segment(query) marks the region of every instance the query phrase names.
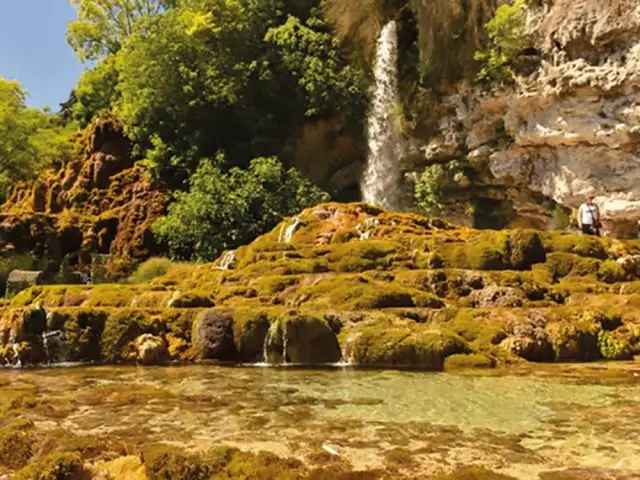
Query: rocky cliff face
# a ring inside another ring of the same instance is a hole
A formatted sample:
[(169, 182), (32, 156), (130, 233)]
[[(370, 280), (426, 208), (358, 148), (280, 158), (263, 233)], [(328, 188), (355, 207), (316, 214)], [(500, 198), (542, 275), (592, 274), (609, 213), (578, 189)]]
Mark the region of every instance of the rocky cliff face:
[(458, 85), (455, 93), (447, 96), (442, 103), (438, 133), (426, 143), (419, 144), (421, 166), (465, 158), (474, 172), (472, 185), (456, 185), (450, 188), (451, 217), (470, 225), (474, 220), (460, 201), (474, 197), (486, 200), (486, 205), (494, 209), (503, 199), (504, 215), (512, 226), (550, 227), (556, 211), (568, 212), (580, 204), (586, 195), (595, 194), (602, 210), (605, 230), (614, 236), (637, 237), (640, 214), (640, 4), (633, 0), (556, 0), (530, 9), (528, 27), (534, 41), (538, 65), (530, 75), (518, 78), (517, 85), (487, 92), (467, 84)]
[(108, 265), (112, 274), (124, 273), (137, 261), (159, 251), (150, 230), (152, 222), (164, 213), (166, 202), (165, 193), (152, 183), (148, 172), (139, 166), (134, 166), (129, 156), (129, 144), (119, 123), (113, 119), (103, 119), (94, 123), (84, 134), (84, 159), (71, 162), (57, 172), (51, 170), (34, 182), (17, 185), (0, 213), (0, 250), (1, 254), (31, 252), (35, 258), (49, 260), (54, 271), (62, 261), (89, 269), (93, 254), (110, 255)]

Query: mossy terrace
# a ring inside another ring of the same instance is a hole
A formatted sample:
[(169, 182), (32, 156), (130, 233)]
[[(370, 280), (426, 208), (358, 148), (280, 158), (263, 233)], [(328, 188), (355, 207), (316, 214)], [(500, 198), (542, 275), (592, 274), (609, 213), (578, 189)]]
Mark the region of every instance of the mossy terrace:
[[(388, 213), (366, 204), (326, 204), (304, 211), (298, 218), (286, 220), (268, 234), (226, 256), (227, 269), (222, 269), (222, 258), (212, 264), (180, 266), (144, 285), (115, 285), (34, 287), (19, 294), (2, 311), (0, 319), (0, 361), (6, 365), (43, 363), (62, 358), (66, 361), (167, 363), (203, 360), (308, 364), (347, 362), (357, 366), (432, 368), (490, 367), (527, 361), (552, 362), (632, 359), (640, 350), (640, 279), (638, 273), (640, 242), (526, 230), (488, 231), (458, 228), (443, 221), (410, 214)], [(51, 332), (58, 332), (61, 342), (44, 341)], [(51, 353), (52, 348), (64, 349), (64, 353)]]

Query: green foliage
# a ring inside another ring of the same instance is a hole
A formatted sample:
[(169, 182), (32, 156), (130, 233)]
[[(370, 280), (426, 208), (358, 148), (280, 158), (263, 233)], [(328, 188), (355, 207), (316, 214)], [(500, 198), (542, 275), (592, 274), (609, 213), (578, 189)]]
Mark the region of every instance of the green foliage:
[(26, 107), (27, 94), (17, 82), (0, 78), (0, 203), (3, 202), (10, 188), (18, 181), (32, 179), (48, 167), (54, 165), (61, 165), (67, 162), (74, 151), (72, 139), (75, 132), (73, 125), (63, 126), (58, 117), (47, 112)]
[(465, 162), (459, 160), (455, 160), (444, 164), (434, 164), (428, 167), (424, 170), (415, 186), (414, 194), (417, 205), (424, 213), (432, 215), (438, 215), (444, 213), (445, 209), (442, 201), (447, 187), (459, 184), (467, 179), (465, 172), (466, 168)]
[(117, 86), (118, 81), (117, 60), (117, 55), (110, 55), (98, 63), (93, 68), (85, 70), (82, 74), (74, 91), (75, 100), (72, 107), (72, 117), (83, 127), (87, 126), (91, 121), (106, 113), (116, 104), (118, 99)]
[(176, 193), (176, 202), (170, 206), (168, 216), (156, 223), (154, 230), (159, 237), (167, 243), (173, 258), (186, 259), (212, 260), (224, 251), (249, 242), (259, 235), (275, 227), (284, 217), (293, 215), (302, 209), (327, 200), (329, 196), (301, 177), (295, 169), (286, 170), (276, 158), (260, 158), (252, 161), (249, 170), (234, 168), (225, 173), (211, 161), (204, 161), (191, 179), (189, 191)]
[(488, 51), (476, 52), (475, 59), (484, 63), (478, 75), (478, 80), (506, 81), (515, 77), (514, 67), (517, 61), (518, 56), (527, 45), (529, 40), (526, 34), (526, 0), (516, 0), (511, 4), (503, 5), (498, 8), (493, 19), (485, 25), (490, 39), (490, 45)]
[(632, 358), (634, 354), (634, 350), (631, 341), (631, 336), (625, 328), (622, 328), (615, 331), (601, 331), (598, 336), (598, 346), (603, 357), (608, 360), (627, 360)]
[(274, 44), (277, 48), (284, 69), (295, 78), (306, 104), (306, 117), (320, 116), (328, 114), (338, 105), (342, 106), (340, 114), (359, 120), (365, 108), (365, 98), (362, 94), (364, 83), (364, 76), (361, 71), (347, 65), (341, 55), (339, 41), (334, 37), (326, 22), (314, 14), (304, 25), (299, 18), (289, 16), (285, 24), (271, 29), (267, 32), (265, 40)]
[(145, 31), (141, 25), (149, 18), (160, 14), (168, 8), (175, 5), (176, 0), (71, 0), (72, 5), (77, 9), (77, 19), (69, 24), (67, 36), (67, 40), (82, 61), (100, 59), (118, 51), (129, 37), (135, 33), (141, 33)]
[(201, 159), (211, 157), (222, 151), (229, 166), (246, 166), (252, 158), (280, 154), (287, 142), (307, 118), (334, 115), (356, 124), (363, 119), (366, 96), (360, 71), (349, 67), (327, 24), (310, 10), (315, 1), (305, 0), (286, 2), (279, 0), (222, 2), (214, 0), (184, 1), (149, 24), (145, 35), (134, 35), (125, 43), (117, 58), (119, 100), (116, 108), (137, 148), (137, 153), (144, 155), (156, 174), (163, 178), (170, 178), (172, 185), (182, 187), (188, 176), (196, 170)]
[(151, 258), (139, 265), (134, 273), (128, 279), (129, 283), (140, 284), (149, 282), (155, 278), (160, 277), (168, 273), (173, 266), (173, 262), (169, 259), (160, 257), (161, 258)]

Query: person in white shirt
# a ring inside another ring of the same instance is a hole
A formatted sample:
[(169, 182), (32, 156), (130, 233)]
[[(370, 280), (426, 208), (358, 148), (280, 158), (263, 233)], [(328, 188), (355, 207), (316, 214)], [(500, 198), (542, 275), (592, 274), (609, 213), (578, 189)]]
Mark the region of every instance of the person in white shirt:
[(595, 202), (595, 196), (589, 196), (585, 202), (578, 208), (578, 223), (583, 234), (595, 235), (600, 236), (600, 212), (598, 206)]

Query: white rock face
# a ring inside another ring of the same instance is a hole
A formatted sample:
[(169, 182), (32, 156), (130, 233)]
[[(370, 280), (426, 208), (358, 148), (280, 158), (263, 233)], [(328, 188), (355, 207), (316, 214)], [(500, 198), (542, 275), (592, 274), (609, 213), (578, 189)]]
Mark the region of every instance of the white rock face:
[[(539, 195), (564, 207), (575, 208), (590, 194), (595, 195), (603, 213), (604, 226), (612, 235), (637, 236), (640, 216), (640, 2), (633, 0), (556, 0), (537, 11), (534, 34), (542, 52), (542, 64), (530, 77), (521, 79), (517, 87), (487, 95), (465, 87), (449, 100), (453, 116), (467, 136), (464, 141), (472, 167), (487, 165), (485, 184), (501, 188), (506, 196), (518, 195), (521, 201), (525, 190), (533, 198)], [(432, 161), (425, 149), (425, 163)], [(443, 130), (439, 138), (450, 138)], [(461, 98), (466, 108), (459, 108)]]

